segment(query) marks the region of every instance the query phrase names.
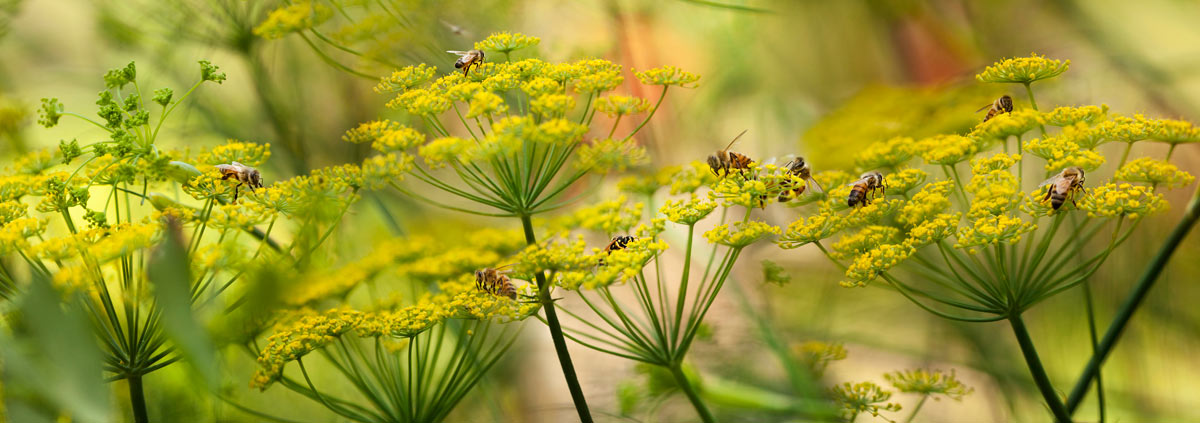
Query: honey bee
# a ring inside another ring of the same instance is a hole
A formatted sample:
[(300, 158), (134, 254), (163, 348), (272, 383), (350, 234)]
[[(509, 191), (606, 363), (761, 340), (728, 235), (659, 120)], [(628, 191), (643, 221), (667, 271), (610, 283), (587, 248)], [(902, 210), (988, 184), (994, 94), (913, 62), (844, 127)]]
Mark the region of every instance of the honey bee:
[(236, 179), (239, 183), (234, 190), (234, 203), (238, 198), (238, 188), (243, 185), (247, 185), (252, 189), (262, 188), (263, 184), (260, 172), (256, 169), (235, 161), (230, 164), (221, 164), (216, 166), (222, 175), (222, 180), (226, 180), (232, 178)]
[(484, 62), (484, 52), (480, 50), (471, 50), (467, 51), (446, 51), (449, 53), (461, 56), (455, 61), (455, 68), (459, 68), (463, 69), (463, 77), (467, 76), (469, 69), (473, 66), (477, 67)]
[(517, 296), (516, 286), (513, 284), (506, 271), (502, 271), (497, 268), (486, 268), (475, 271), (476, 284), (476, 288), (484, 292), (497, 296), (510, 298), (515, 300)]
[(779, 195), (778, 202), (786, 202), (803, 194), (812, 183), (813, 192), (820, 193), (824, 190), (817, 181), (811, 177), (811, 169), (807, 162), (801, 157), (795, 157), (782, 166), (788, 173), (799, 177), (804, 181), (804, 185), (794, 186), (796, 184), (790, 180), (785, 180), (782, 185), (784, 189)]
[(849, 195), (847, 201), (849, 207), (854, 207), (859, 204), (865, 207), (870, 204), (870, 200), (874, 198), (877, 189), (883, 196), (886, 192), (886, 186), (883, 174), (877, 171), (871, 171), (861, 175), (860, 179), (848, 185), (852, 187)]
[(1085, 174), (1084, 170), (1078, 167), (1069, 167), (1044, 182), (1038, 187), (1049, 186), (1046, 193), (1040, 202), (1050, 201), (1053, 210), (1058, 210), (1069, 196), (1073, 204), (1077, 206), (1073, 194), (1078, 191), (1086, 192), (1083, 184), (1085, 180)]
[[(743, 135), (748, 131), (744, 131), (733, 139), (725, 149), (716, 152), (707, 158), (707, 162), (715, 175), (722, 176), (727, 176), (731, 169), (736, 169), (740, 172), (744, 169), (748, 169), (753, 162), (749, 157), (739, 153), (728, 151), (731, 146)], [(717, 172), (723, 169), (723, 174)]]
[(1008, 95), (1003, 95), (992, 103), (977, 110), (976, 112), (988, 109), (987, 113), (983, 120), (985, 122), (997, 115), (1004, 113), (1011, 113), (1013, 110), (1013, 106), (1012, 97)]

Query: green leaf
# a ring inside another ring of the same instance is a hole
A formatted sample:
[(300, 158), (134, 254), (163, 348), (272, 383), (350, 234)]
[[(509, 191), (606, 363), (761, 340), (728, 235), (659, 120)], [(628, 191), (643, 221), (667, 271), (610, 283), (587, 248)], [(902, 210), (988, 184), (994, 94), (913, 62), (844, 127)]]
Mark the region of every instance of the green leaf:
[[(78, 302), (71, 301), (65, 302), (45, 277), (35, 277), (20, 304), (14, 322), (12, 335), (0, 338), (4, 363), (6, 399), (15, 418), (19, 409), (23, 419), (12, 421), (33, 421), (25, 418), (36, 418), (40, 413), (56, 414), (65, 413), (82, 422), (109, 422), (110, 410), (109, 389), (102, 380), (102, 358), (93, 334)], [(13, 393), (28, 392), (33, 396), (25, 403)], [(54, 410), (44, 410), (48, 406)]]
[(198, 322), (192, 312), (190, 267), (181, 228), (177, 220), (169, 220), (167, 226), (166, 237), (153, 251), (147, 264), (148, 279), (153, 283), (155, 296), (162, 315), (163, 328), (167, 336), (172, 340), (179, 351), (202, 377), (210, 389), (218, 386), (217, 361), (212, 343), (206, 331)]

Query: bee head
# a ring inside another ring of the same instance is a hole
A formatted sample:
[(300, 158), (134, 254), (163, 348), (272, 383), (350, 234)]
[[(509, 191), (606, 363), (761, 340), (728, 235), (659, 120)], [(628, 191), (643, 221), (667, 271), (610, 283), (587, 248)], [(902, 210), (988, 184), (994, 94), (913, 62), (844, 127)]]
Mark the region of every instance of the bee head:
[(722, 167), (721, 161), (718, 156), (719, 152), (716, 154), (709, 155), (707, 159), (707, 163), (712, 169), (715, 172)]
[(1013, 104), (1012, 97), (1008, 95), (1003, 95), (998, 101), (1000, 107), (1004, 112), (1008, 113), (1013, 111)]
[(247, 171), (248, 181), (249, 185), (253, 188), (259, 188), (263, 187), (262, 179), (260, 171), (252, 168)]
[(802, 157), (796, 157), (785, 164), (784, 166), (790, 173), (797, 174), (808, 173), (809, 167), (805, 161)]
[(1085, 178), (1085, 173), (1083, 169), (1079, 167), (1069, 167), (1063, 170), (1063, 177), (1069, 177), (1073, 176), (1081, 182), (1083, 182)]
[(484, 270), (480, 269), (482, 270), (477, 270), (474, 272), (476, 280), (482, 280), (484, 277)]

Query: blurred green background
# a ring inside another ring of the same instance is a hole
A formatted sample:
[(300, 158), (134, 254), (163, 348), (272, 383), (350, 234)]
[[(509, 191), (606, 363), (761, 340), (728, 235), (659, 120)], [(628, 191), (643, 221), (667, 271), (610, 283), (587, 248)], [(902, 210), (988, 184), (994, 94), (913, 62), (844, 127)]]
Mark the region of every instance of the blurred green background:
[[(549, 61), (599, 56), (638, 70), (669, 64), (703, 75), (699, 88), (675, 91), (641, 137), (658, 167), (702, 158), (744, 129), (750, 130), (737, 149), (753, 158), (802, 154), (818, 169), (850, 166), (849, 144), (966, 129), (980, 117), (972, 112), (1009, 87), (981, 86), (972, 76), (992, 61), (1033, 52), (1072, 62), (1067, 74), (1037, 86), (1041, 105), (1108, 104), (1115, 112), (1195, 120), (1200, 113), (1200, 2), (1176, 0), (1122, 1), (732, 1), (393, 1), (407, 26), (351, 29), (339, 14), (320, 26), (360, 55), (293, 34), (269, 41), (252, 32), (280, 2), (236, 0), (0, 0), (0, 148), (7, 159), (28, 150), (56, 146), (60, 139), (95, 137), (95, 130), (73, 120), (50, 131), (34, 124), (38, 99), (52, 96), (86, 111), (105, 71), (135, 60), (154, 86), (184, 87), (193, 77), (195, 59), (209, 58), (229, 74), (228, 82), (205, 90), (175, 123), (168, 146), (203, 149), (230, 138), (271, 144), (275, 154), (264, 168), (269, 183), (321, 166), (360, 161), (369, 151), (339, 140), (343, 131), (380, 116), (399, 119), (370, 88), (394, 67), (424, 62), (448, 69), (454, 59), (442, 50), (462, 50), (496, 30), (541, 36), (540, 54)], [(782, 251), (764, 244), (753, 255), (785, 264), (794, 278), (789, 286), (762, 285), (757, 260), (747, 260), (735, 276), (752, 309), (768, 317), (778, 338), (789, 344), (813, 340), (845, 343), (850, 357), (829, 367), (829, 381), (881, 380), (882, 372), (917, 366), (952, 369), (977, 392), (963, 400), (926, 404), (923, 421), (1045, 421), (1042, 403), (1004, 323), (964, 325), (937, 319), (887, 290), (838, 288), (839, 272), (812, 249)], [(1200, 313), (1197, 308), (1200, 244), (1194, 234), (1182, 247), (1104, 368), (1110, 421), (1200, 421), (1200, 366), (1193, 358), (1200, 350)], [(515, 353), (458, 409), (459, 421), (566, 421), (574, 412), (542, 326), (528, 326)], [(783, 391), (786, 381), (731, 289), (725, 291), (710, 315), (713, 337), (693, 350), (694, 364), (714, 376)], [(466, 238), (444, 214), (413, 203), (393, 192), (359, 203), (336, 236), (336, 250), (352, 259), (378, 240), (424, 226), (443, 236)], [(1035, 309), (1026, 316), (1052, 380), (1061, 389), (1070, 386), (1090, 353), (1082, 296), (1073, 290)], [(1167, 192), (1175, 209), (1150, 222), (1093, 279), (1099, 323), (1104, 325), (1178, 215), (1189, 189)], [(156, 421), (261, 421), (201, 395), (178, 368), (149, 377), (152, 418)], [(584, 389), (602, 421), (619, 421), (616, 389), (621, 382), (639, 377), (631, 364), (572, 345)], [(246, 406), (302, 421), (333, 421), (318, 405), (278, 390), (259, 393), (245, 388), (254, 363), (232, 352), (226, 363), (227, 390)], [(694, 417), (685, 400), (673, 398), (644, 420), (685, 421)], [(1196, 145), (1186, 145), (1173, 155), (1180, 168), (1196, 173), (1200, 160)], [(728, 420), (774, 421), (772, 414), (719, 408)], [(1081, 421), (1098, 420), (1093, 398), (1075, 416)], [(378, 203), (394, 211), (395, 222), (378, 213)], [(124, 404), (122, 389), (113, 389), (113, 404)], [(779, 212), (776, 224), (795, 218)], [(910, 407), (916, 398), (896, 397)], [(1099, 172), (1111, 176), (1111, 163)]]

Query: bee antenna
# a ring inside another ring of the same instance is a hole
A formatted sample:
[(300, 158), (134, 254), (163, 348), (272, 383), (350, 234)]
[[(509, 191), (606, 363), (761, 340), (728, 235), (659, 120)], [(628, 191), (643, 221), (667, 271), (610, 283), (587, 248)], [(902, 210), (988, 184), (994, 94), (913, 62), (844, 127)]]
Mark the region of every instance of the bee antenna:
[(748, 128), (747, 130), (744, 130), (731, 141), (724, 150), (721, 151), (727, 150), (739, 139), (747, 132), (748, 132)]

